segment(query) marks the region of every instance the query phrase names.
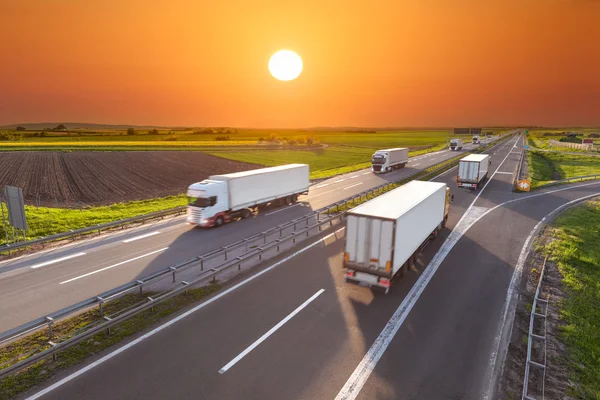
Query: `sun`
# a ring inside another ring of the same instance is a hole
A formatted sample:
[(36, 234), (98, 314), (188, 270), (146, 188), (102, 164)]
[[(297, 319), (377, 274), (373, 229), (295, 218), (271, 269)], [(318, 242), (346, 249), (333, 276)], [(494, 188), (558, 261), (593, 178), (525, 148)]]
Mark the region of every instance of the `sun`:
[(281, 81), (288, 81), (296, 79), (302, 71), (303, 67), (303, 62), (299, 55), (292, 51), (288, 50), (280, 50), (271, 56), (268, 66), (269, 70), (273, 77)]

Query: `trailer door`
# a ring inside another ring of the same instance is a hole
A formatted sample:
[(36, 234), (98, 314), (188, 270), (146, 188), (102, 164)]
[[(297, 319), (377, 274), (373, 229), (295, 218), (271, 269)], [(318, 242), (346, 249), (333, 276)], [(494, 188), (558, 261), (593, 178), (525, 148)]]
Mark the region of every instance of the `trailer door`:
[(347, 220), (346, 245), (346, 251), (348, 254), (348, 262), (362, 268), (385, 269), (388, 262), (391, 262), (393, 243), (393, 233), (394, 221), (382, 220), (359, 215), (349, 215)]

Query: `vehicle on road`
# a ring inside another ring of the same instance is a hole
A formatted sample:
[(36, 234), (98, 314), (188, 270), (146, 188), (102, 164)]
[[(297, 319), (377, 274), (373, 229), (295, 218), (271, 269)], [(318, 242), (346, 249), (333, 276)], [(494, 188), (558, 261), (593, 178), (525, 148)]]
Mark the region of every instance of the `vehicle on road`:
[(445, 183), (435, 182), (413, 181), (348, 211), (347, 218), (343, 267), (345, 271), (345, 281), (372, 287), (383, 288), (387, 294), (394, 277), (401, 276), (415, 263), (419, 253), (430, 240), (436, 237), (441, 229), (445, 227), (453, 196)]
[(480, 137), (478, 135), (474, 135), (472, 139), (472, 143), (475, 144), (480, 144)]
[(372, 157), (372, 172), (377, 173), (384, 173), (396, 168), (404, 168), (409, 158), (408, 152), (409, 154), (408, 148), (392, 148), (394, 149), (377, 150)]
[(271, 204), (282, 205), (294, 203), (300, 194), (308, 194), (309, 186), (309, 166), (305, 164), (289, 164), (280, 166), (221, 175), (211, 176), (207, 179), (189, 186), (188, 191), (187, 222), (196, 226), (207, 227), (220, 226), (236, 218), (248, 218), (262, 206)]
[(457, 150), (461, 150), (463, 147), (463, 140), (461, 139), (451, 139), (449, 145), (450, 150), (457, 151)]
[(458, 186), (473, 189), (477, 189), (487, 177), (491, 160), (490, 156), (487, 154), (472, 154), (463, 158), (459, 161), (457, 181)]

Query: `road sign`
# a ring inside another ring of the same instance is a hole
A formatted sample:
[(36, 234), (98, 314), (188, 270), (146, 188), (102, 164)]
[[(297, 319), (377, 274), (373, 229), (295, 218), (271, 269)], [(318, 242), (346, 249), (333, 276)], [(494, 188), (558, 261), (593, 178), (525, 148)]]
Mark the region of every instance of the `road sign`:
[(528, 149), (530, 147), (527, 145), (525, 145), (525, 149)]
[(18, 187), (9, 186), (5, 186), (5, 197), (6, 203), (8, 210), (8, 215), (10, 224), (15, 228), (27, 231), (27, 225), (24, 206), (24, 200), (23, 196), (22, 189)]
[(529, 132), (529, 131), (527, 129), (525, 132), (527, 136)]
[(524, 180), (519, 180), (517, 184), (517, 188), (519, 191), (528, 192), (530, 191), (530, 181), (527, 179), (522, 179)]

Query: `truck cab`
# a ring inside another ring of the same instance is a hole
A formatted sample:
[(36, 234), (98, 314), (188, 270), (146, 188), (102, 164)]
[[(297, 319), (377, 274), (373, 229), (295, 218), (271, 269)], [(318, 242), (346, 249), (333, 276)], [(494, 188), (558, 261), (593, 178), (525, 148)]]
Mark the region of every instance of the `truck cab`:
[(202, 227), (215, 226), (219, 226), (228, 221), (229, 218), (226, 212), (229, 210), (228, 201), (228, 190), (227, 183), (222, 181), (214, 181), (209, 179), (190, 185), (187, 192), (188, 202), (186, 221), (191, 224), (198, 225)]
[(372, 172), (385, 172), (389, 170), (389, 153), (384, 151), (376, 151), (372, 156)]
[(480, 143), (480, 139), (478, 135), (474, 135), (472, 139), (472, 143), (474, 144), (478, 144)]

